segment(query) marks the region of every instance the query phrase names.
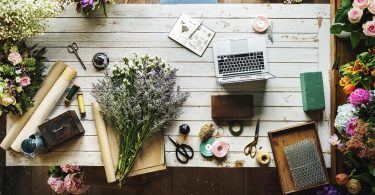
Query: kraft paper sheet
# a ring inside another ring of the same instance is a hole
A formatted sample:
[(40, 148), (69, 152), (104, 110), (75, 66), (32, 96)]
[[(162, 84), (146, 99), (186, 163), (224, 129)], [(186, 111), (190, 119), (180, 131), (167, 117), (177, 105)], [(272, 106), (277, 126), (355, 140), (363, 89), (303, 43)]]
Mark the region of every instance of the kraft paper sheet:
[(42, 84), (41, 87), (36, 94), (33, 99), (34, 103), (33, 107), (29, 108), (30, 109), (19, 118), (12, 114), (8, 114), (7, 121), (7, 126), (8, 131), (6, 136), (3, 140), (0, 145), (4, 150), (9, 150), (11, 145), (33, 114), (52, 87), (53, 85), (61, 75), (67, 66), (66, 64), (61, 61), (57, 61), (52, 67), (52, 68), (47, 75)]
[(108, 183), (115, 182), (116, 180), (115, 169), (114, 164), (112, 160), (112, 158), (110, 146), (106, 128), (103, 118), (101, 117), (99, 105), (96, 101), (92, 102), (92, 110), (95, 124), (98, 137), (102, 159), (104, 166), (105, 171), (107, 180)]
[(76, 76), (76, 70), (68, 66), (67, 66), (61, 75), (53, 85), (52, 87), (38, 107), (32, 115), (15, 140), (11, 146), (12, 149), (18, 152), (21, 152), (21, 145), (22, 141), (26, 139), (31, 135), (37, 132), (39, 125), (43, 123), (50, 113), (54, 107), (69, 85), (71, 80)]

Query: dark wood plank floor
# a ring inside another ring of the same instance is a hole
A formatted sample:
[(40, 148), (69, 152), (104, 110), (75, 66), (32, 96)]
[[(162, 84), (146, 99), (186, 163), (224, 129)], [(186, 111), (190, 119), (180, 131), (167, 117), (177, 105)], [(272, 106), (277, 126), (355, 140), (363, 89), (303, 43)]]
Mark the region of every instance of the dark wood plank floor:
[[(125, 188), (120, 190), (111, 188), (92, 186), (86, 194), (91, 195), (125, 194), (134, 195), (167, 195), (171, 194), (186, 195), (214, 194), (219, 195), (276, 195), (281, 194), (280, 186), (276, 168), (174, 168), (169, 168), (165, 171), (158, 172), (134, 177), (129, 179), (129, 183)], [(0, 195), (52, 195), (56, 194), (51, 190), (46, 182), (48, 177), (47, 173), (48, 167), (5, 167), (5, 152), (0, 149)], [(282, 3), (284, 0), (219, 0), (220, 3)], [(159, 0), (115, 0), (121, 4), (125, 2), (132, 3), (159, 3)], [(0, 119), (0, 141), (5, 135), (5, 118), (3, 115)], [(305, 3), (329, 3), (329, 0), (304, 0)], [(305, 195), (314, 194), (314, 190), (301, 193)]]

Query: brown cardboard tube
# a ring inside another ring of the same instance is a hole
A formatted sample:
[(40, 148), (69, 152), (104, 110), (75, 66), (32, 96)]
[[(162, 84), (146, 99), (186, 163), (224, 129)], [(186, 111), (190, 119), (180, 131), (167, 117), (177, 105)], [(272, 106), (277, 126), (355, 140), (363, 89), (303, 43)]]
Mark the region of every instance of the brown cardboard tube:
[(95, 124), (98, 136), (100, 148), (102, 159), (104, 166), (105, 171), (107, 180), (108, 183), (115, 182), (116, 178), (114, 166), (112, 159), (111, 151), (107, 132), (104, 120), (103, 119), (100, 114), (100, 110), (99, 105), (96, 101), (92, 102), (92, 110)]
[(37, 132), (39, 125), (43, 123), (50, 113), (54, 107), (57, 102), (63, 94), (69, 85), (71, 80), (76, 76), (76, 70), (68, 66), (67, 66), (61, 75), (53, 85), (52, 87), (38, 107), (32, 115), (17, 137), (14, 141), (11, 146), (12, 149), (18, 152), (21, 152), (21, 145), (22, 141), (29, 137), (31, 135)]
[[(33, 107), (29, 108), (27, 112), (23, 114), (20, 118), (18, 118), (8, 131), (7, 135), (6, 136), (3, 140), (0, 145), (4, 150), (9, 150), (10, 147), (13, 142), (14, 141), (33, 114), (44, 98), (50, 90), (67, 66), (66, 64), (61, 61), (57, 61), (47, 75), (42, 84), (41, 87), (36, 94), (33, 99), (34, 103)], [(10, 123), (9, 119), (6, 123)]]

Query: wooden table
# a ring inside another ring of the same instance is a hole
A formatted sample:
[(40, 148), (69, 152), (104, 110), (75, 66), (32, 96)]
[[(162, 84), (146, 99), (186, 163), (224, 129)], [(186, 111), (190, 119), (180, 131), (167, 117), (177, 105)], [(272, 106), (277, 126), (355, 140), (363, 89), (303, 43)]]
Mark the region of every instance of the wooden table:
[[(264, 150), (271, 151), (267, 135), (268, 131), (312, 120), (302, 109), (299, 74), (308, 71), (323, 71), (326, 108), (323, 113), (323, 118), (317, 125), (327, 166), (330, 166), (329, 125), (330, 110), (329, 71), (330, 66), (329, 27), (330, 21), (329, 4), (315, 4), (289, 5), (277, 4), (223, 5), (117, 5), (109, 7), (108, 18), (103, 17), (101, 13), (85, 18), (76, 13), (72, 5), (60, 16), (50, 20), (50, 26), (45, 34), (33, 40), (48, 48), (48, 66), (60, 59), (77, 69), (79, 73), (73, 82), (79, 84), (84, 92), (87, 115), (82, 121), (86, 131), (84, 136), (34, 160), (30, 160), (12, 152), (7, 152), (6, 161), (7, 166), (41, 166), (61, 164), (73, 164), (89, 166), (102, 166), (98, 142), (90, 105), (93, 98), (90, 94), (92, 83), (104, 76), (103, 72), (98, 72), (91, 64), (92, 56), (98, 52), (105, 52), (111, 58), (111, 65), (132, 53), (158, 55), (175, 67), (179, 69), (177, 81), (183, 91), (188, 91), (192, 94), (183, 107), (183, 113), (176, 121), (172, 121), (164, 133), (180, 140), (178, 126), (184, 123), (190, 124), (191, 131), (185, 142), (193, 147), (196, 152), (195, 158), (187, 164), (178, 164), (174, 152), (175, 148), (169, 140), (165, 139), (166, 166), (213, 167), (233, 167), (237, 166), (252, 167), (258, 166), (255, 160), (243, 154), (243, 147), (253, 139), (256, 118), (260, 118), (260, 135), (258, 146), (262, 146)], [(255, 33), (251, 27), (252, 19), (259, 15), (266, 15), (273, 23), (273, 42), (267, 41), (268, 57), (270, 72), (276, 75), (277, 79), (225, 86), (220, 86), (216, 81), (211, 44), (202, 57), (199, 57), (168, 38), (168, 33), (181, 13), (186, 13), (193, 17), (203, 19), (205, 25), (217, 32), (213, 40), (254, 36), (268, 36)], [(230, 151), (225, 161), (207, 160), (199, 154), (199, 131), (204, 122), (212, 120), (210, 114), (210, 96), (216, 94), (254, 94), (255, 114), (254, 120), (246, 123), (243, 134), (239, 137), (233, 137), (229, 132), (227, 126), (223, 126), (224, 132), (221, 138), (230, 144)], [(87, 71), (83, 70), (74, 55), (67, 52), (66, 46), (75, 41), (80, 47), (78, 52), (88, 67)], [(62, 98), (48, 118), (51, 118), (69, 109), (73, 109), (78, 113), (77, 101), (74, 101), (70, 107), (65, 107)], [(273, 160), (270, 166), (275, 166)]]

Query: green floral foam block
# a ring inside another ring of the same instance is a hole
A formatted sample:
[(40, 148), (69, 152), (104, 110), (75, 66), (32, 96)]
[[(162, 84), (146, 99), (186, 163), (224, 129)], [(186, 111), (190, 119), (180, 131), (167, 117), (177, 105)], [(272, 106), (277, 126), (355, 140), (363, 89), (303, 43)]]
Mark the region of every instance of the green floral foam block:
[(300, 73), (301, 90), (302, 94), (303, 110), (305, 111), (322, 110), (325, 108), (324, 89), (323, 85), (322, 72), (308, 72), (304, 73)]

